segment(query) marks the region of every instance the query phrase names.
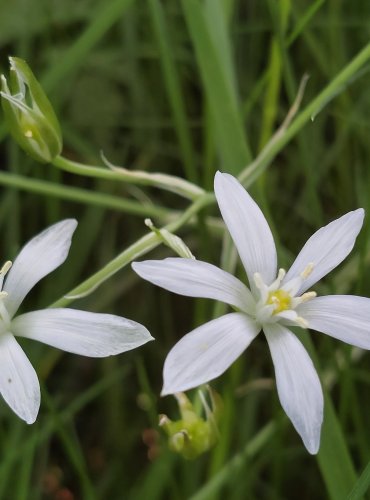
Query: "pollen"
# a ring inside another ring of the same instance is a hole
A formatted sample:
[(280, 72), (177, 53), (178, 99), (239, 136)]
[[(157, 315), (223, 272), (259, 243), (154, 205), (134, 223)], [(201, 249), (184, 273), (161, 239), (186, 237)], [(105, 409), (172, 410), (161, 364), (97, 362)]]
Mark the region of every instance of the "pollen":
[(33, 136), (33, 132), (32, 131), (28, 129), (28, 131), (27, 129), (24, 133), (25, 137), (30, 138), (34, 137)]
[(267, 301), (267, 304), (274, 305), (275, 307), (273, 314), (276, 314), (282, 311), (286, 310), (291, 309), (291, 295), (283, 289), (279, 289), (277, 290), (269, 293)]

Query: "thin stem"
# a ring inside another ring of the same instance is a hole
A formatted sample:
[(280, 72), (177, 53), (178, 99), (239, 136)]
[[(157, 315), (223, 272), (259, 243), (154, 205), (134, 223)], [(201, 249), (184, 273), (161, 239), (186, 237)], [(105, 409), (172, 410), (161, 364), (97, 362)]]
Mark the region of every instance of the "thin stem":
[(168, 220), (172, 212), (165, 208), (147, 204), (146, 205), (119, 197), (108, 194), (90, 191), (80, 188), (61, 185), (46, 181), (4, 172), (0, 172), (0, 185), (9, 186), (19, 189), (38, 194), (86, 204), (115, 210), (140, 216), (158, 218), (162, 220)]
[(189, 199), (194, 200), (205, 192), (203, 189), (190, 182), (178, 177), (160, 173), (150, 173), (143, 171), (131, 170), (121, 167), (114, 166), (105, 159), (106, 167), (99, 167), (88, 165), (73, 161), (61, 156), (57, 156), (51, 164), (65, 171), (78, 175), (96, 178), (100, 178), (115, 181), (125, 182), (142, 185), (152, 186), (170, 191)]
[[(115, 273), (123, 268), (135, 259), (147, 253), (162, 243), (162, 239), (156, 234), (152, 232), (145, 235), (117, 256), (96, 273), (76, 287), (59, 300), (53, 303), (50, 307), (64, 307), (76, 299), (87, 295), (93, 291)], [(215, 201), (213, 193), (206, 193), (193, 203), (176, 221), (172, 222), (164, 228), (171, 232), (176, 231), (191, 219), (197, 213), (203, 208)]]

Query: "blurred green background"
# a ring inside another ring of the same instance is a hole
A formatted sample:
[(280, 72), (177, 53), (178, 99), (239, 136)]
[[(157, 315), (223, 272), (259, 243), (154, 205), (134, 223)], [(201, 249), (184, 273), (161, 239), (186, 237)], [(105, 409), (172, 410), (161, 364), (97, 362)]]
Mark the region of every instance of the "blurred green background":
[[(212, 190), (214, 173), (219, 169), (237, 175), (262, 151), (289, 111), (304, 73), (310, 75), (301, 106), (303, 118), (270, 155), (250, 190), (266, 214), (276, 238), (282, 266), (287, 266), (313, 231), (346, 212), (361, 206), (368, 210), (370, 187), (370, 131), (369, 54), (325, 94), (311, 117), (305, 110), (370, 41), (370, 3), (365, 1), (213, 0), (60, 0), (0, 0), (0, 71), (8, 72), (7, 55), (25, 58), (41, 82), (55, 108), (63, 129), (65, 157), (85, 163), (102, 165), (101, 152), (113, 163), (133, 169), (174, 174)], [(157, 427), (158, 413), (179, 418), (174, 398), (159, 399), (162, 366), (167, 352), (182, 335), (222, 311), (212, 302), (175, 296), (139, 280), (128, 265), (91, 295), (74, 303), (76, 307), (119, 314), (146, 324), (157, 341), (112, 359), (94, 360), (67, 354), (28, 341), (21, 342), (42, 381), (42, 404), (38, 422), (30, 427), (18, 420), (4, 404), (0, 403), (0, 499), (151, 499), (304, 499), (345, 499), (369, 460), (370, 443), (369, 356), (313, 331), (314, 360), (335, 409), (327, 401), (322, 451), (317, 458), (309, 456), (281, 409), (274, 384), (273, 365), (262, 335), (226, 374), (212, 384), (224, 400), (219, 442), (212, 451), (191, 462), (167, 450), (167, 440)], [(163, 191), (69, 174), (48, 165), (39, 165), (25, 155), (9, 137), (0, 118), (0, 220), (2, 261), (11, 259), (29, 238), (54, 221), (73, 216), (80, 222), (67, 263), (37, 286), (24, 305), (24, 309), (45, 307), (99, 269), (147, 231), (142, 219), (150, 215), (157, 226), (175, 218), (188, 206), (188, 201)], [(216, 206), (200, 212), (180, 233), (197, 258), (232, 268), (233, 254), (223, 234)], [(369, 296), (369, 225), (368, 216), (355, 248), (346, 262), (314, 288), (319, 293), (352, 293)], [(117, 209), (78, 199), (75, 187), (89, 193), (100, 192), (134, 204)], [(163, 245), (149, 254), (152, 259), (174, 254)], [(32, 187), (34, 178), (46, 181), (44, 192)], [(154, 217), (151, 208), (163, 207), (163, 217)], [(360, 498), (367, 483), (362, 477), (356, 498)], [(65, 187), (52, 194), (50, 185)]]

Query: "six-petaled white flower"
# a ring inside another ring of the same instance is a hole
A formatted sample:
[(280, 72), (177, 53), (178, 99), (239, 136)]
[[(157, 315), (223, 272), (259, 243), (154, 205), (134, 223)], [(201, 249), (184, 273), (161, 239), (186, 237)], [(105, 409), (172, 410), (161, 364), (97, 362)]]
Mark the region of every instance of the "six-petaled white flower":
[(28, 423), (33, 423), (37, 416), (40, 404), (40, 388), (36, 373), (22, 349), (16, 340), (15, 336), (30, 338), (69, 352), (94, 357), (102, 357), (116, 354), (136, 348), (152, 339), (145, 327), (133, 321), (113, 315), (88, 312), (64, 308), (45, 309), (14, 316), (24, 298), (37, 282), (64, 262), (68, 254), (72, 235), (77, 225), (76, 220), (68, 219), (51, 226), (35, 237), (22, 249), (12, 265), (8, 260), (0, 271), (0, 393), (6, 402), (17, 415)]
[(236, 246), (249, 280), (250, 290), (234, 276), (210, 264), (190, 259), (168, 258), (161, 261), (146, 261), (133, 264), (134, 270), (143, 278), (170, 291), (193, 297), (212, 298), (230, 304), (236, 311), (204, 324), (183, 337), (171, 350), (165, 361), (163, 395), (171, 394), (190, 389), (207, 382), (222, 374), (249, 345), (262, 329), (269, 346), (275, 369), (279, 398), (284, 409), (311, 454), (318, 453), (323, 415), (323, 395), (319, 379), (310, 357), (301, 343), (288, 327), (295, 326), (317, 330), (348, 343), (366, 349), (370, 349), (370, 299), (346, 295), (317, 297), (315, 292), (307, 290), (340, 263), (352, 249), (363, 222), (364, 210), (360, 209), (350, 212), (317, 231), (307, 242), (287, 273), (281, 268), (277, 273), (277, 258), (275, 245), (269, 226), (259, 207), (234, 177), (218, 172), (215, 178), (215, 193), (221, 213)]

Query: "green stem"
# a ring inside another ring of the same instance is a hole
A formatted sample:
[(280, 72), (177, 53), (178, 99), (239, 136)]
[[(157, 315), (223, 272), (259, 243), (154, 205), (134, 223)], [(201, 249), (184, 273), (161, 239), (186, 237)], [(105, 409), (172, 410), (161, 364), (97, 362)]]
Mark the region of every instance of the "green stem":
[(144, 217), (149, 217), (158, 218), (162, 220), (168, 220), (170, 216), (171, 211), (162, 207), (151, 205), (144, 205), (137, 202), (103, 193), (89, 191), (81, 188), (72, 187), (68, 187), (50, 182), (8, 173), (4, 172), (0, 172), (0, 185), (9, 186), (19, 189), (38, 194), (91, 205), (98, 206)]
[[(116, 257), (96, 273), (68, 293), (49, 307), (65, 307), (74, 300), (90, 293), (96, 289), (101, 284), (118, 271), (140, 256), (144, 255), (162, 243), (162, 239), (155, 233), (152, 232), (142, 237)], [(197, 200), (175, 221), (164, 227), (171, 232), (177, 231), (181, 227), (203, 208), (215, 201), (213, 193), (206, 193)]]
[(282, 149), (298, 132), (307, 122), (314, 119), (321, 110), (336, 96), (342, 91), (345, 86), (349, 84), (359, 70), (370, 58), (370, 42), (357, 55), (324, 89), (318, 96), (309, 103), (306, 107), (292, 122), (288, 127), (280, 130), (281, 134), (276, 134), (261, 152), (254, 162), (247, 166), (241, 173), (239, 177), (240, 182), (246, 186), (251, 185), (267, 167), (275, 157)]
[(90, 177), (150, 186), (167, 190), (175, 193), (192, 200), (204, 194), (204, 190), (196, 185), (190, 182), (178, 177), (160, 173), (150, 173), (143, 171), (130, 170), (120, 167), (116, 167), (109, 164), (110, 168), (104, 167), (99, 167), (88, 165), (73, 161), (61, 156), (57, 156), (52, 162), (53, 165), (65, 171), (78, 175)]

